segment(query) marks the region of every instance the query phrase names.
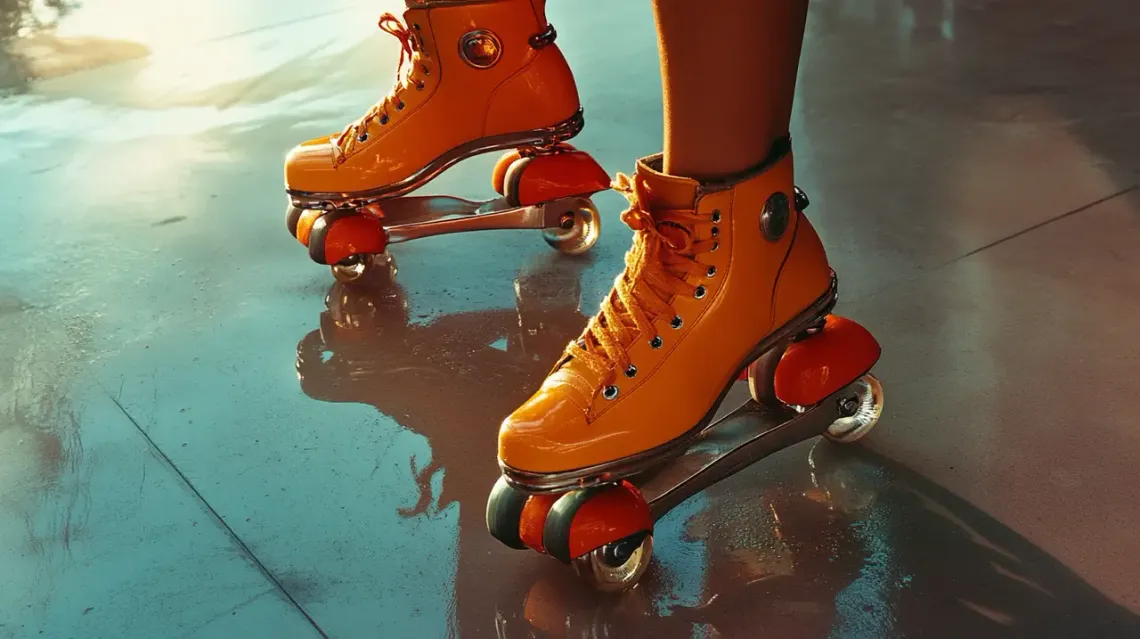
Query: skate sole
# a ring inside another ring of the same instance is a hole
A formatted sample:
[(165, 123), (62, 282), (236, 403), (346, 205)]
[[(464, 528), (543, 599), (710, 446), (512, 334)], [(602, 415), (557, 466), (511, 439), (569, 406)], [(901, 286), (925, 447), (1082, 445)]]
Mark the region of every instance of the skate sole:
[(352, 192), (312, 192), (286, 188), (286, 192), (293, 206), (302, 209), (323, 209), (356, 208), (405, 195), (425, 185), (447, 169), (472, 156), (524, 147), (547, 147), (574, 137), (584, 129), (584, 111), (580, 108), (571, 118), (552, 126), (524, 132), (485, 137), (458, 146), (437, 158), (415, 174), (394, 184), (364, 191)]
[(717, 425), (712, 421), (727, 394), (735, 385), (741, 373), (754, 362), (781, 345), (789, 343), (798, 335), (810, 328), (833, 309), (837, 300), (837, 278), (833, 272), (828, 290), (801, 313), (762, 340), (737, 367), (735, 372), (708, 411), (695, 426), (678, 437), (653, 448), (622, 459), (577, 469), (552, 473), (537, 473), (516, 469), (500, 462), (501, 473), (509, 484), (523, 491), (534, 494), (568, 491), (633, 478), (651, 471), (680, 456), (708, 429)]

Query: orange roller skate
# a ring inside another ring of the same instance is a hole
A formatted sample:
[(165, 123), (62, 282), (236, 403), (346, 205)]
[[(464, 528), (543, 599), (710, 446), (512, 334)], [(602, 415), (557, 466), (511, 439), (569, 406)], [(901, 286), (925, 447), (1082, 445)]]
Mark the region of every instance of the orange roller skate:
[[(598, 239), (599, 218), (590, 196), (611, 186), (608, 175), (591, 156), (565, 143), (585, 126), (576, 86), (566, 61), (554, 42), (556, 33), (545, 17), (545, 0), (408, 0), (403, 22), (389, 13), (380, 17), (379, 28), (399, 39), (402, 47), (395, 88), (341, 133), (311, 140), (292, 149), (285, 162), (285, 183), (289, 201), (287, 227), (318, 263), (331, 265), (337, 278), (349, 282), (362, 276), (369, 264), (391, 244), (438, 234), (477, 230), (531, 228), (543, 230), (547, 243), (570, 254), (586, 252)], [(472, 201), (451, 197), (405, 197), (457, 162), (477, 154), (506, 150), (491, 178), (499, 197), (489, 201)]]
[[(653, 523), (687, 498), (771, 453), (819, 434), (839, 442), (855, 442), (873, 427), (882, 411), (882, 386), (869, 372), (880, 356), (880, 346), (867, 330), (851, 320), (829, 314), (836, 301), (836, 280), (817, 234), (803, 213), (808, 198), (794, 186), (790, 140), (778, 141), (766, 162), (754, 171), (722, 184), (701, 183), (660, 173), (660, 156), (640, 160), (634, 178), (618, 175), (615, 185), (632, 203), (622, 219), (636, 231), (625, 269), (580, 338), (569, 346), (539, 390), (501, 424), (498, 458), (503, 474), (490, 495), (486, 516), (490, 533), (510, 547), (535, 549), (570, 564), (600, 590), (622, 590), (635, 584), (650, 562)], [(714, 423), (720, 404), (744, 371), (753, 399)]]

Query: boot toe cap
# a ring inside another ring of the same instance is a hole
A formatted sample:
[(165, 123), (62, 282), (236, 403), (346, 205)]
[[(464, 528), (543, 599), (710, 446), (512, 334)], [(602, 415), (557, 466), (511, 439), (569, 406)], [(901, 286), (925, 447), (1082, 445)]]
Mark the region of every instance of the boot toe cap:
[(286, 156), (284, 172), (286, 188), (294, 191), (313, 192), (336, 192), (335, 183), (335, 156), (333, 138), (327, 136), (307, 141), (293, 148)]
[(505, 466), (518, 471), (537, 473), (561, 472), (579, 467), (584, 454), (589, 446), (586, 414), (584, 410), (572, 401), (568, 395), (557, 388), (544, 387), (503, 421), (499, 433), (499, 460)]

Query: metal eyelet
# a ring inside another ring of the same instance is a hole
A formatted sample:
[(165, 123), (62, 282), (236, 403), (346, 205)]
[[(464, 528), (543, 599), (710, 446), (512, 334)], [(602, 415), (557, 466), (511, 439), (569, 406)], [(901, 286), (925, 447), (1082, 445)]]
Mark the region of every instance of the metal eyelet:
[(683, 319), (679, 316), (674, 316), (670, 322), (670, 327), (674, 329), (680, 329), (683, 324)]
[(358, 142), (363, 143), (367, 141), (369, 137), (369, 135), (367, 131), (364, 132), (359, 134), (357, 137)]
[(383, 114), (379, 120), (380, 125), (385, 125), (389, 122), (390, 118), (387, 114)]
[(631, 378), (635, 377), (638, 371), (637, 367), (631, 364), (624, 372), (624, 373), (627, 378)]
[(657, 349), (661, 348), (663, 344), (663, 339), (659, 336), (654, 336), (649, 343), (652, 349)]
[(420, 24), (416, 23), (413, 23), (413, 27), (416, 31), (420, 31), (422, 29), (421, 28)]
[(714, 226), (713, 228), (712, 226), (711, 233), (712, 237), (718, 237), (720, 232), (718, 227)]
[(614, 385), (608, 385), (603, 391), (603, 397), (607, 400), (613, 400), (618, 396), (619, 392), (619, 388)]
[(705, 297), (707, 292), (705, 286), (697, 286), (694, 292), (694, 299), (701, 299)]
[(707, 271), (706, 276), (710, 278), (715, 276), (717, 273), (717, 268), (714, 266), (710, 266)]
[(416, 90), (421, 91), (426, 87), (425, 82), (421, 81), (417, 81), (417, 82), (415, 86)]
[(427, 65), (421, 64), (421, 66), (422, 70), (425, 75), (430, 75), (431, 72), (429, 67)]
[(398, 111), (402, 111), (405, 107), (406, 106), (404, 102), (403, 101), (399, 101), (396, 105), (397, 112)]
[(713, 223), (719, 223), (721, 220), (721, 212), (718, 210), (714, 210), (711, 215), (711, 219)]
[(714, 252), (719, 249), (719, 242), (714, 242), (712, 247), (710, 248), (710, 252)]

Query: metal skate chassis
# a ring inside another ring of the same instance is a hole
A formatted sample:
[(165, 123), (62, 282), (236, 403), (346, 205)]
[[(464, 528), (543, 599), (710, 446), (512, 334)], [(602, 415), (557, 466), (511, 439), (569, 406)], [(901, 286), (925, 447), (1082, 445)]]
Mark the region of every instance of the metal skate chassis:
[[(852, 381), (808, 406), (789, 405), (776, 400), (773, 387), (763, 388), (773, 378), (767, 376), (781, 360), (782, 347), (750, 365), (749, 381), (753, 398), (681, 442), (675, 442), (677, 453), (662, 458), (659, 451), (648, 451), (642, 462), (653, 460), (652, 466), (623, 480), (613, 476), (595, 475), (570, 491), (520, 492), (509, 485), (504, 474), (497, 483), (488, 502), (488, 526), (491, 534), (507, 545), (518, 549), (531, 548), (571, 566), (579, 576), (601, 591), (620, 591), (634, 586), (649, 565), (653, 549), (653, 528), (670, 510), (722, 480), (776, 452), (800, 442), (821, 435), (838, 442), (855, 442), (873, 427), (881, 414), (882, 398), (881, 384), (867, 372), (874, 362), (866, 362), (858, 368), (839, 366), (839, 372)], [(803, 361), (791, 363), (793, 368), (801, 369)]]
[(784, 407), (766, 406), (750, 400), (704, 429), (680, 455), (656, 469), (630, 479), (648, 502), (654, 522), (691, 497), (768, 456), (802, 441), (826, 434), (830, 426), (838, 420), (852, 415), (860, 403), (858, 379), (814, 406), (801, 411)]
[(292, 235), (308, 248), (311, 260), (330, 266), (338, 280), (350, 282), (363, 276), (368, 265), (386, 253), (388, 245), (438, 235), (484, 230), (541, 229), (546, 243), (561, 252), (574, 255), (589, 251), (600, 235), (600, 215), (589, 197), (611, 187), (610, 177), (594, 158), (566, 143), (555, 143), (548, 148), (517, 148), (506, 152), (496, 163), (490, 180), (498, 198), (487, 200), (470, 200), (446, 195), (406, 195), (407, 190), (393, 190), (390, 194), (368, 193), (355, 197), (347, 193), (291, 194), (285, 222)]
[(432, 236), (472, 231), (522, 229), (572, 231), (575, 225), (576, 213), (579, 209), (594, 209), (586, 197), (568, 197), (529, 206), (510, 206), (505, 197), (481, 201), (474, 201), (452, 196), (433, 195), (429, 196), (407, 196), (383, 202), (383, 222), (388, 234), (389, 245)]
[(538, 203), (512, 205), (506, 196), (478, 202), (452, 196), (433, 195), (428, 196), (405, 196), (357, 208), (339, 208), (330, 210), (290, 208), (286, 216), (290, 230), (307, 247), (312, 261), (330, 266), (335, 277), (342, 282), (352, 282), (361, 278), (380, 261), (385, 261), (388, 245), (434, 236), (472, 231), (523, 229), (542, 229), (545, 242), (560, 252), (572, 255), (586, 253), (600, 237), (600, 214), (587, 196), (561, 197)]

